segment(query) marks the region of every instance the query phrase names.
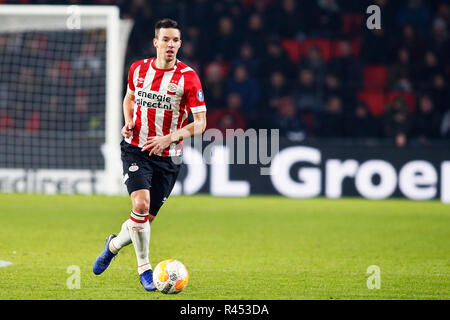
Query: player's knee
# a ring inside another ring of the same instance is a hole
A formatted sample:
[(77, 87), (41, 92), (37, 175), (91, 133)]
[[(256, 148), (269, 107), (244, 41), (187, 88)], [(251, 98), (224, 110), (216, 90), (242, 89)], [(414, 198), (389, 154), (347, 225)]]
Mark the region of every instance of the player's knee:
[(133, 210), (134, 211), (139, 214), (148, 214), (149, 212), (149, 201), (145, 199), (135, 199), (133, 207), (134, 207)]

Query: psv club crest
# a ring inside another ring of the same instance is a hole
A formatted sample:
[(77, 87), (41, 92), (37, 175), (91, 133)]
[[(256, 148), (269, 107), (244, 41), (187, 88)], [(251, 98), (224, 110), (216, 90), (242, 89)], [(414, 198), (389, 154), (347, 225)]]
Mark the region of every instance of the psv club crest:
[(177, 83), (172, 82), (170, 83), (169, 83), (167, 88), (168, 92), (175, 93), (177, 89)]
[(134, 172), (138, 170), (139, 168), (137, 164), (136, 163), (132, 163), (128, 170), (130, 172)]

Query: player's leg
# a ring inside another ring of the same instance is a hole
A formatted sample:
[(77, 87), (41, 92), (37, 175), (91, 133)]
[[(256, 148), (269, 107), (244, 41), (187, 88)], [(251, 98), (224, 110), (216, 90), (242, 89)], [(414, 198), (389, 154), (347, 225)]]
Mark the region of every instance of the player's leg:
[[(150, 225), (155, 218), (158, 212), (163, 204), (169, 196), (175, 184), (181, 166), (173, 164), (169, 159), (159, 159), (157, 166), (153, 161), (151, 180), (151, 185), (150, 190), (139, 190), (136, 192), (131, 193), (131, 197), (133, 206), (133, 211), (131, 212), (139, 213), (143, 216), (148, 214), (148, 221)], [(116, 242), (116, 237), (114, 240), (114, 245)]]
[(156, 290), (153, 280), (153, 274), (151, 265), (148, 258), (150, 237), (150, 222), (154, 220), (160, 208), (169, 195), (175, 183), (179, 170), (179, 166), (172, 171), (163, 169), (160, 165), (158, 165), (153, 162), (152, 167), (152, 174), (150, 191), (132, 193), (133, 211), (147, 216), (146, 228), (139, 231), (135, 231), (133, 236), (133, 231), (129, 231), (135, 248), (138, 261), (138, 271), (140, 275), (140, 281), (146, 290), (151, 291)]
[[(135, 191), (131, 193), (132, 209), (130, 215), (138, 219), (137, 215), (144, 216), (146, 215), (139, 212), (148, 212), (149, 202), (150, 200), (148, 195), (147, 197), (148, 190), (144, 189), (140, 189)], [(124, 247), (128, 245), (132, 242), (130, 235), (129, 230), (130, 219), (127, 219), (122, 225), (121, 230), (117, 236), (111, 240), (109, 247), (112, 253), (117, 253)], [(151, 223), (153, 216), (148, 215), (148, 221)]]
[[(123, 165), (124, 181), (126, 185), (132, 201), (132, 210), (128, 219), (123, 224), (117, 237), (113, 233), (107, 237), (104, 249), (94, 262), (94, 273), (98, 275), (105, 271), (114, 256), (125, 246), (133, 242), (133, 234), (130, 230), (142, 229), (145, 235), (149, 240), (149, 224), (144, 224), (148, 219), (148, 210), (150, 201), (148, 188), (150, 188), (152, 173), (152, 167), (142, 156), (140, 149), (121, 142), (122, 153), (121, 157)], [(137, 254), (139, 257), (146, 254), (139, 253), (146, 248), (139, 245), (140, 241), (136, 240), (138, 250)], [(151, 269), (150, 265), (140, 268), (144, 269), (148, 267)], [(142, 223), (138, 228), (136, 225), (137, 223)], [(146, 270), (141, 270), (141, 273)]]
[(148, 189), (140, 189), (131, 193), (132, 207), (133, 209), (130, 215), (130, 218), (127, 225), (129, 234), (135, 250), (140, 278), (141, 283), (147, 291), (154, 291), (156, 288), (153, 283), (153, 276), (152, 267), (149, 260), (149, 247), (151, 231), (149, 219), (150, 193)]
[[(121, 230), (117, 236), (112, 239), (110, 243), (109, 248), (113, 253), (117, 253), (124, 247), (128, 245), (132, 242), (129, 231), (129, 226), (131, 219), (127, 219), (122, 225)], [(144, 193), (148, 193), (148, 190), (139, 190), (134, 192), (133, 192), (131, 197), (132, 201), (132, 210), (130, 214), (136, 220), (145, 218), (146, 214), (141, 214), (142, 208), (149, 207), (148, 201), (146, 196), (141, 196), (141, 191)], [(151, 223), (153, 216), (148, 215), (148, 221)]]
[[(112, 258), (118, 253), (121, 248), (130, 243), (133, 243), (137, 259), (138, 267), (138, 272), (141, 277), (141, 283), (150, 281), (147, 285), (143, 283), (144, 287), (148, 290), (154, 290), (152, 280), (152, 267), (149, 261), (150, 224), (148, 220), (149, 214), (149, 203), (150, 201), (149, 190), (137, 190), (132, 193), (131, 197), (133, 205), (133, 209), (130, 214), (130, 217), (122, 224), (122, 228), (118, 236), (110, 235), (107, 239), (104, 250), (94, 263), (94, 274), (101, 274), (109, 265)], [(142, 280), (142, 276), (146, 279)]]
[[(130, 195), (132, 203), (132, 210), (130, 214), (130, 218), (123, 223), (120, 231), (117, 237), (113, 238), (110, 243), (109, 248), (113, 253), (117, 253), (125, 246), (129, 245), (132, 241), (129, 230), (133, 215), (135, 220), (142, 220), (146, 217), (141, 217), (148, 213), (149, 201), (150, 201), (148, 193), (150, 186), (152, 175), (152, 168), (147, 162), (139, 148), (122, 141), (121, 144), (121, 157), (123, 168), (124, 182)], [(139, 213), (144, 211), (144, 214)]]
[[(94, 262), (93, 271), (96, 275), (103, 273), (108, 267), (111, 261), (123, 247), (131, 243), (134, 245), (138, 259), (138, 270), (140, 274), (152, 267), (146, 264), (140, 257), (145, 256), (146, 250), (148, 258), (148, 244), (150, 232), (150, 226), (148, 222), (148, 213), (150, 201), (149, 190), (151, 178), (151, 173), (130, 176), (127, 180), (126, 184), (132, 200), (132, 210), (128, 219), (122, 225), (121, 230), (117, 236), (110, 234), (107, 238), (104, 249)], [(136, 236), (136, 230), (142, 231)], [(147, 242), (147, 245), (141, 243)]]
[(138, 265), (138, 272), (140, 275), (146, 271), (153, 269), (149, 261), (149, 246), (151, 230), (149, 221), (150, 193), (148, 189), (138, 190), (131, 193), (132, 207), (133, 207), (128, 224), (128, 230), (135, 249)]

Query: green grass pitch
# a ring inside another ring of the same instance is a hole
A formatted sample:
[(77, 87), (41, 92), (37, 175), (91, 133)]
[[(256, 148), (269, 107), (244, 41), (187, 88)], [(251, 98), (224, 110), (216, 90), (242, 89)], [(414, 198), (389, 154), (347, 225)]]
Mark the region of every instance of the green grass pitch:
[[(300, 200), (277, 197), (221, 198), (206, 196), (181, 196), (169, 198), (152, 225), (150, 251), (150, 260), (153, 266), (163, 259), (174, 258), (184, 262), (190, 273), (190, 281), (184, 291), (177, 295), (164, 295), (158, 292), (146, 292), (139, 283), (134, 250), (131, 244), (122, 250), (103, 275), (95, 276), (92, 272), (92, 263), (103, 248), (105, 237), (110, 233), (118, 233), (130, 210), (129, 197), (85, 196), (57, 196), (2, 194), (0, 198), (0, 260), (9, 261), (12, 265), (0, 268), (0, 299), (188, 299), (192, 300), (263, 299), (450, 299), (450, 206), (437, 201), (417, 202), (401, 200), (372, 201), (360, 199), (316, 199)], [(370, 264), (380, 267), (381, 289), (368, 289), (367, 280), (371, 274), (366, 273)], [(66, 271), (72, 264), (80, 267), (80, 289), (68, 289), (66, 280), (72, 275)]]

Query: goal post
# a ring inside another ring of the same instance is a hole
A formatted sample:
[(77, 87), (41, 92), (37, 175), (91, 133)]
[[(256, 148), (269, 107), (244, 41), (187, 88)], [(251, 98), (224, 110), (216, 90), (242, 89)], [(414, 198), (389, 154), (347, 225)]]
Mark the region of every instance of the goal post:
[(123, 194), (125, 190), (123, 186), (120, 158), (124, 64), (126, 48), (132, 25), (132, 20), (121, 20), (117, 6), (63, 5), (0, 5), (0, 95), (0, 192), (77, 193)]

